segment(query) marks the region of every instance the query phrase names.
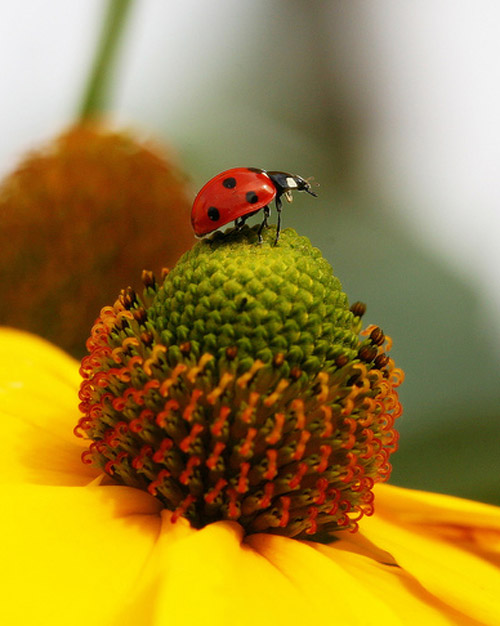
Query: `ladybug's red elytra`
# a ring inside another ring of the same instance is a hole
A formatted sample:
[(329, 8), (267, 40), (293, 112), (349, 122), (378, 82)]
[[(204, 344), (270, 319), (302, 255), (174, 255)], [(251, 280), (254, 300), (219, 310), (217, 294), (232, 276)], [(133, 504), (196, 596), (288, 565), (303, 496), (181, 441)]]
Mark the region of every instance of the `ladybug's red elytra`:
[(305, 191), (309, 194), (316, 197), (309, 182), (299, 176), (279, 171), (267, 171), (262, 169), (247, 167), (239, 167), (227, 170), (218, 174), (204, 185), (195, 198), (192, 209), (191, 218), (193, 228), (196, 236), (201, 237), (225, 225), (234, 220), (236, 228), (241, 228), (248, 217), (263, 209), (264, 218), (258, 230), (259, 242), (262, 242), (262, 229), (268, 226), (268, 220), (270, 213), (269, 203), (274, 199), (278, 217), (275, 245), (279, 239), (281, 227), (281, 215), (282, 203), (281, 198), (283, 194), (288, 201), (292, 201), (292, 191)]

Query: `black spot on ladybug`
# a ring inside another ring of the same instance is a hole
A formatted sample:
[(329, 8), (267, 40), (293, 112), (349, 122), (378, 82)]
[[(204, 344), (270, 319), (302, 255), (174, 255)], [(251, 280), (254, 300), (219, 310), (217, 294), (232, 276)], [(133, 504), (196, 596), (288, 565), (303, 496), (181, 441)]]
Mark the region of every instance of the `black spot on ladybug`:
[(248, 170), (248, 171), (256, 173), (263, 173), (263, 170), (259, 168), (250, 167), (246, 169)]
[(253, 204), (257, 203), (259, 199), (257, 194), (253, 191), (250, 191), (246, 193), (246, 201), (251, 204)]
[(218, 221), (220, 218), (220, 214), (219, 210), (215, 207), (212, 206), (208, 209), (207, 214), (208, 216), (211, 221)]
[(227, 177), (229, 178), (225, 178), (222, 182), (222, 184), (225, 188), (232, 189), (236, 186), (237, 183), (235, 178), (233, 177)]

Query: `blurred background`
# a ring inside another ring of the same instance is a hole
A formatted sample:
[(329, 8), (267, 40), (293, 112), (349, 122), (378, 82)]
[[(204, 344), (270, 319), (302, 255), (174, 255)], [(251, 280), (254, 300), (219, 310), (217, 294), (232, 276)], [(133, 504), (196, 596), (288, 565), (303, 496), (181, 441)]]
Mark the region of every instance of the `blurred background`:
[[(500, 197), (500, 6), (496, 0), (422, 0), (416, 3), (387, 0), (369, 3), (359, 0), (186, 0), (182, 3), (159, 0), (121, 1), (128, 10), (107, 82), (104, 110), (115, 126), (145, 140), (161, 141), (184, 174), (189, 201), (208, 178), (227, 168), (239, 165), (286, 170), (320, 182), (318, 201), (300, 195), (284, 212), (284, 224), (309, 237), (331, 262), (350, 299), (368, 303), (365, 322), (378, 324), (395, 340), (392, 355), (407, 375), (400, 393), (405, 410), (399, 424), (401, 443), (394, 460), (393, 484), (454, 494), (500, 504), (500, 383), (499, 379), (500, 243), (498, 208)], [(74, 122), (82, 106), (108, 8), (108, 0), (53, 0), (46, 2), (0, 0), (0, 173), (3, 177), (16, 168), (27, 152), (42, 145)], [(138, 258), (137, 275), (144, 266)]]

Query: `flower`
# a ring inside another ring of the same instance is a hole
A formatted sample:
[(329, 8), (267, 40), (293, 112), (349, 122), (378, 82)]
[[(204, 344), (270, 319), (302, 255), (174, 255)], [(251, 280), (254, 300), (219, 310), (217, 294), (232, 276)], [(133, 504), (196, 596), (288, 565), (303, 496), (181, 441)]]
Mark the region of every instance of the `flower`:
[(4, 287), (0, 306), (0, 323), (15, 326), (44, 336), (77, 356), (82, 356), (87, 332), (101, 306), (115, 296), (122, 284), (139, 273), (134, 260), (138, 258), (149, 267), (160, 270), (164, 263), (173, 263), (193, 242), (188, 216), (190, 207), (185, 180), (170, 156), (157, 146), (148, 145), (123, 132), (117, 132), (102, 124), (86, 122), (73, 126), (42, 148), (29, 154), (0, 185), (0, 281)]
[[(133, 466), (132, 486), (124, 484), (128, 474), (114, 471), (121, 464), (108, 456), (117, 446), (99, 427), (99, 419), (114, 419), (116, 410), (131, 423), (130, 405), (113, 407), (113, 399), (123, 397), (121, 384), (134, 378), (109, 376), (110, 337), (117, 341), (114, 355), (124, 366), (139, 353), (124, 354), (122, 330), (131, 338), (141, 337), (142, 346), (129, 342), (135, 350), (154, 345), (136, 322), (145, 322), (143, 298), (150, 297), (148, 309), (161, 299), (161, 311), (174, 310), (191, 292), (174, 269), (159, 289), (147, 274), (145, 294), (140, 298), (125, 290), (113, 310), (105, 308), (89, 342), (90, 354), (81, 366), (85, 378), (80, 392), (85, 411), (77, 430), (107, 444), (99, 447), (71, 434), (78, 417), (75, 399), (80, 380), (77, 363), (59, 349), (34, 336), (10, 329), (0, 329), (0, 405), (3, 419), (2, 524), (4, 578), (0, 606), (1, 624), (60, 624), (133, 625), (194, 624), (283, 625), (305, 623), (342, 624), (498, 624), (500, 619), (497, 597), (500, 580), (500, 510), (492, 506), (367, 482), (346, 479), (341, 496), (351, 503), (335, 521), (336, 531), (322, 509), (305, 517), (307, 523), (296, 533), (296, 525), (269, 525), (264, 533), (254, 526), (255, 520), (231, 514), (231, 507), (222, 505), (213, 520), (196, 518), (169, 498), (142, 470), (147, 463), (146, 453)], [(362, 306), (347, 309), (345, 299), (337, 292), (335, 300), (345, 310), (343, 331), (333, 342), (336, 350), (313, 354), (305, 348), (291, 367), (282, 343), (277, 354), (258, 354), (264, 364), (252, 376), (267, 368), (283, 368), (275, 385), (269, 384), (265, 394), (257, 377), (251, 384), (266, 398), (285, 391), (280, 381), (297, 366), (305, 376), (302, 398), (322, 396), (322, 403), (341, 404), (331, 378), (348, 365), (340, 354), (365, 365), (345, 382), (351, 402), (343, 402), (348, 429), (339, 426), (342, 445), (328, 458), (343, 478), (349, 449), (368, 456), (366, 429), (385, 413), (398, 412), (392, 392), (380, 395), (382, 383), (395, 371), (388, 358), (380, 358), (381, 334), (371, 330), (365, 339), (354, 339)], [(169, 352), (159, 351), (133, 375), (146, 384), (144, 376), (181, 366), (182, 386), (168, 374), (169, 399), (176, 399), (184, 412), (190, 403), (181, 405), (181, 393), (221, 391), (221, 379), (193, 369), (208, 349), (192, 334), (182, 340), (191, 344), (174, 352), (178, 362), (168, 360)], [(239, 343), (237, 352), (212, 350), (212, 358), (226, 358), (228, 367), (241, 359), (251, 371), (256, 359), (254, 347)], [(308, 254), (304, 241), (288, 233), (281, 244), (285, 254)], [(385, 465), (375, 461), (376, 454), (360, 466), (367, 476), (386, 478)], [(376, 512), (360, 519), (358, 533), (354, 521), (372, 500), (356, 500), (362, 491), (375, 494)], [(186, 447), (186, 461), (202, 454), (198, 445), (191, 451), (192, 437)], [(206, 417), (211, 407), (195, 402), (196, 417)], [(314, 521), (324, 523), (322, 536), (307, 533)], [(388, 403), (368, 415), (371, 397)], [(394, 441), (391, 427), (384, 429), (379, 425), (391, 451)], [(200, 248), (184, 257), (184, 271), (197, 258)], [(320, 280), (332, 287), (332, 276), (324, 265)], [(352, 386), (367, 392), (356, 407)], [(179, 478), (186, 468), (178, 468), (179, 483), (194, 491), (196, 484)], [(162, 325), (162, 340), (172, 340), (174, 331)], [(257, 325), (243, 336), (263, 336)], [(370, 414), (371, 422), (355, 429), (349, 420), (366, 422)], [(184, 441), (174, 429), (170, 436), (176, 445)], [(188, 355), (199, 348), (194, 364), (188, 367)], [(116, 316), (122, 314), (128, 325), (116, 327)], [(333, 499), (336, 478), (327, 473)], [(298, 521), (296, 508), (289, 506), (290, 520)], [(309, 252), (316, 267), (322, 263), (316, 252)], [(217, 239), (199, 246), (217, 249)], [(314, 384), (308, 397), (306, 381), (310, 376)], [(188, 388), (200, 375), (203, 386)], [(101, 385), (108, 395), (104, 402), (97, 388)], [(228, 380), (223, 392), (236, 393)], [(244, 511), (244, 500), (237, 500), (236, 510)], [(153, 336), (158, 327), (148, 323), (147, 329)], [(294, 303), (303, 298), (292, 288)], [(218, 332), (217, 346), (228, 333)], [(255, 416), (264, 410), (256, 400)], [(241, 460), (234, 465), (236, 474), (242, 470)], [(229, 438), (225, 441), (239, 450), (237, 442)], [(174, 332), (185, 332), (176, 320)], [(193, 320), (208, 319), (198, 311)], [(377, 385), (370, 388), (370, 370)], [(235, 477), (227, 470), (228, 484)], [(360, 437), (353, 444), (350, 433)]]
[(75, 433), (92, 441), (81, 460), (96, 464), (119, 483), (145, 488), (173, 512), (173, 520), (183, 515), (197, 528), (221, 519), (237, 520), (247, 532), (268, 531), (298, 537), (310, 537), (342, 528), (355, 529), (361, 516), (373, 514), (373, 484), (390, 476), (389, 456), (397, 447), (397, 434), (392, 425), (402, 410), (395, 390), (403, 376), (385, 352), (391, 344), (379, 327), (370, 327), (358, 337), (364, 305), (356, 304), (352, 311), (329, 264), (307, 239), (288, 229), (277, 247), (267, 232), (264, 244), (258, 245), (258, 232), (248, 227), (195, 246), (159, 284), (151, 273), (145, 271), (143, 296), (130, 289), (124, 290), (113, 307), (104, 307), (87, 344), (90, 353), (82, 362), (81, 410), (83, 414)]
[(0, 595), (0, 619), (3, 624), (40, 624), (85, 626), (189, 624), (226, 625), (323, 623), (328, 624), (500, 624), (498, 593), (500, 586), (500, 510), (496, 507), (442, 495), (413, 491), (381, 484), (376, 486), (376, 514), (362, 519), (358, 533), (338, 532), (328, 545), (263, 533), (244, 536), (238, 522), (222, 521), (194, 531), (183, 518), (172, 524), (158, 500), (142, 490), (108, 483), (97, 469), (79, 462), (84, 443), (71, 433), (78, 416), (75, 398), (80, 381), (77, 362), (42, 339), (11, 329), (0, 329), (0, 403), (3, 429), (1, 489), (2, 510), (1, 523), (3, 577)]

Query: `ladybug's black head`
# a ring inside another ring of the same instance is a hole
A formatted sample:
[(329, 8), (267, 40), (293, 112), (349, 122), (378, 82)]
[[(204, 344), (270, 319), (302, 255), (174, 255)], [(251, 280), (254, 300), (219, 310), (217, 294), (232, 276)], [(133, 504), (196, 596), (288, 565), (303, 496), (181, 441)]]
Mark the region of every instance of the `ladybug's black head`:
[(292, 176), (295, 181), (297, 185), (297, 190), (300, 191), (305, 191), (309, 194), (317, 198), (317, 194), (311, 190), (311, 185), (308, 180), (306, 180), (299, 176)]
[(279, 171), (267, 171), (266, 173), (272, 181), (276, 188), (278, 197), (292, 191), (304, 191), (317, 198), (317, 194), (312, 191), (310, 183), (306, 180), (299, 176)]

